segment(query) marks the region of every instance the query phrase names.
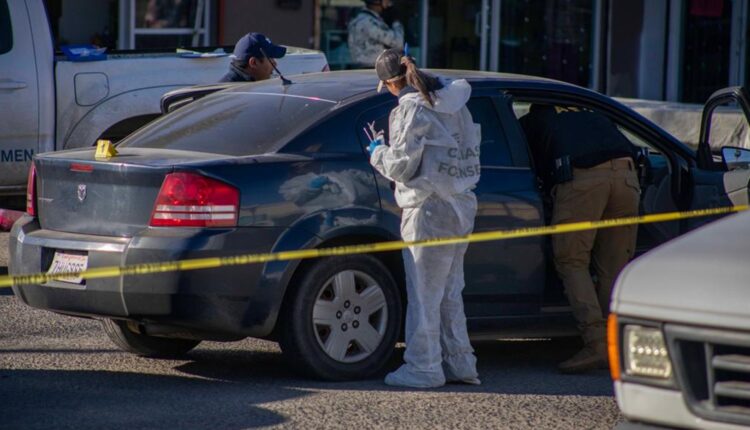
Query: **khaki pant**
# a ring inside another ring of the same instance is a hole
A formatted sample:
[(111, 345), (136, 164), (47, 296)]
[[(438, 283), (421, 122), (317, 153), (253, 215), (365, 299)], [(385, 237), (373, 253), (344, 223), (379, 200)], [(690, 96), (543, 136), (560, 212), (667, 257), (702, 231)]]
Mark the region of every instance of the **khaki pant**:
[[(605, 320), (609, 311), (610, 294), (617, 274), (634, 255), (638, 226), (629, 226), (552, 235), (554, 262), (576, 319), (587, 343), (603, 340)], [(573, 169), (573, 181), (557, 185), (553, 189), (554, 201), (552, 223), (556, 224), (634, 216), (638, 214), (640, 189), (633, 161), (626, 157), (606, 162), (588, 169)], [(594, 284), (590, 270), (592, 266), (598, 282)]]

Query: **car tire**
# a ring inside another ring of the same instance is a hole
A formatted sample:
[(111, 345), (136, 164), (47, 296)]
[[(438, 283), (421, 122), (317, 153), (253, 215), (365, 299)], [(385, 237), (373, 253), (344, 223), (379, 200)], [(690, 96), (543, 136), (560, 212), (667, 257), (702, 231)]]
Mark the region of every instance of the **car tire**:
[(182, 339), (159, 337), (151, 336), (139, 333), (131, 329), (127, 321), (106, 319), (102, 321), (104, 330), (113, 343), (118, 347), (123, 350), (137, 355), (149, 357), (173, 357), (182, 355), (194, 348), (202, 341), (198, 340)]
[(299, 282), (286, 298), (283, 327), (279, 341), (285, 357), (294, 368), (309, 376), (326, 380), (337, 381), (367, 378), (381, 370), (391, 357), (402, 326), (402, 308), (401, 293), (389, 270), (380, 260), (368, 255), (322, 258), (307, 269)]

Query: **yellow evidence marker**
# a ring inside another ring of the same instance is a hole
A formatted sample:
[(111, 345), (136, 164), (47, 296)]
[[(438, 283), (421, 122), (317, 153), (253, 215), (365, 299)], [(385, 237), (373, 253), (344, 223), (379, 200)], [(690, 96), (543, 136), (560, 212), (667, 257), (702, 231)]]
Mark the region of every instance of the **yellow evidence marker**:
[(95, 155), (95, 159), (100, 160), (108, 160), (114, 156), (118, 153), (113, 144), (111, 140), (103, 139), (98, 139), (97, 142), (97, 147)]

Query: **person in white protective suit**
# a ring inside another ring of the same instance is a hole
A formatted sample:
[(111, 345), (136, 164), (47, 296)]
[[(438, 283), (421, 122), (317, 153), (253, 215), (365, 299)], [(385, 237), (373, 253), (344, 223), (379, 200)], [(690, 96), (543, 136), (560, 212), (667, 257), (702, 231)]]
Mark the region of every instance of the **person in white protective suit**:
[[(402, 210), (401, 233), (405, 241), (461, 236), (472, 233), (478, 201), (472, 191), (480, 177), (479, 149), (481, 141), (480, 125), (474, 123), (466, 104), (471, 94), (471, 87), (466, 80), (443, 81), (417, 69), (413, 59), (394, 49), (382, 51), (376, 62), (376, 70), (382, 85), (399, 98), (399, 105), (389, 114), (390, 140), (386, 146), (381, 132), (370, 144), (371, 163), (382, 175), (396, 183), (395, 198)], [(403, 366), (386, 376), (385, 383), (389, 385), (426, 388), (443, 386), (447, 381), (479, 385), (475, 354), (468, 338), (462, 295), (464, 284), (463, 261), (468, 244), (457, 244), (433, 247), (408, 247), (403, 253), (407, 284), (406, 347)]]

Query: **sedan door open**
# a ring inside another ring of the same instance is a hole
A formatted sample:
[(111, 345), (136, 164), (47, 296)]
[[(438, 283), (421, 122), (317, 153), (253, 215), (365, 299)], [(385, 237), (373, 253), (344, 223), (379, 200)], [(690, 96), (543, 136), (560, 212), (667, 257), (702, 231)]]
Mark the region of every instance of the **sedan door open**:
[[(730, 87), (715, 92), (706, 103), (703, 111), (699, 144), (697, 151), (697, 167), (691, 171), (693, 186), (691, 192), (690, 209), (712, 208), (748, 204), (748, 185), (750, 178), (750, 149), (746, 147), (750, 142), (750, 130), (748, 119), (750, 115), (750, 96), (744, 87)], [(685, 220), (683, 231), (695, 228), (717, 218), (717, 216)]]

